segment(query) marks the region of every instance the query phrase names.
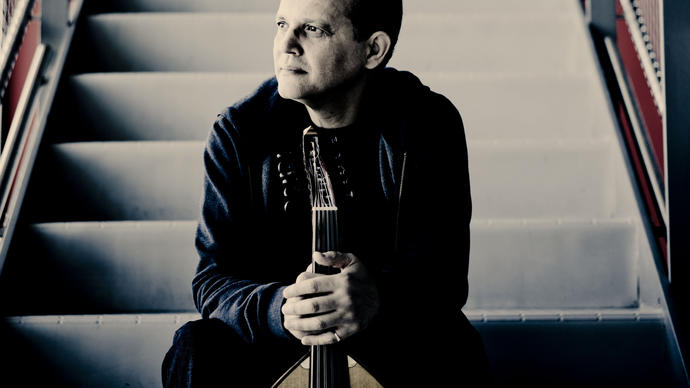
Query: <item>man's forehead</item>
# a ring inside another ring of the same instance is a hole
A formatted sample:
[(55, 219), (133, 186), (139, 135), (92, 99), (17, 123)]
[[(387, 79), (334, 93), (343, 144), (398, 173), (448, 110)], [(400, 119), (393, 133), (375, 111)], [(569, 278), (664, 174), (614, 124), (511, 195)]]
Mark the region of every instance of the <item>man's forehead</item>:
[(350, 0), (281, 0), (279, 8), (277, 12), (278, 17), (328, 21), (335, 22), (345, 17), (345, 10)]

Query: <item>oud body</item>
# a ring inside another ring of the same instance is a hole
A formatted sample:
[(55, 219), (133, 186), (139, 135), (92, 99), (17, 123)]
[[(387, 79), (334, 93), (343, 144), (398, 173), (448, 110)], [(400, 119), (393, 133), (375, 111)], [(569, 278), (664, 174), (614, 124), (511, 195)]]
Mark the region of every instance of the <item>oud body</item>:
[[(382, 385), (360, 364), (348, 356), (344, 378), (336, 383), (338, 388), (382, 388)], [(310, 372), (311, 356), (307, 354), (280, 378), (274, 387), (277, 388), (302, 388), (309, 387), (310, 379)]]

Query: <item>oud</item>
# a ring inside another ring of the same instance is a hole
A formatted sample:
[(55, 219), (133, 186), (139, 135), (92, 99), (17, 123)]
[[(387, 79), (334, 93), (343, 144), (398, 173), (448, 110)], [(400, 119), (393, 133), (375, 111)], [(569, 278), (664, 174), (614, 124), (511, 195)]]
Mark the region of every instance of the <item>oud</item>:
[[(312, 345), (309, 352), (282, 376), (272, 387), (276, 388), (383, 388), (358, 362), (345, 354), (341, 343), (329, 345)], [(341, 234), (339, 230), (338, 215), (334, 185), (330, 178), (319, 148), (319, 134), (312, 127), (308, 127), (303, 134), (303, 149), (307, 151), (304, 159), (309, 178), (309, 184), (312, 207), (312, 252), (339, 251)], [(312, 260), (312, 268), (314, 272), (324, 274), (333, 274), (339, 270), (319, 265)]]

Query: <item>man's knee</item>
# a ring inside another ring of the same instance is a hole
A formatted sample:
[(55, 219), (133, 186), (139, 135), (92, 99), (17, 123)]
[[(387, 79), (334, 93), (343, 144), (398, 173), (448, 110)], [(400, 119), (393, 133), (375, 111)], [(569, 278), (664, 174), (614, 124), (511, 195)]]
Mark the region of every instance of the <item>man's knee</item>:
[(176, 331), (173, 338), (173, 346), (180, 344), (192, 345), (209, 343), (218, 343), (223, 340), (232, 342), (237, 341), (241, 341), (231, 328), (219, 319), (201, 319), (187, 322)]
[(210, 383), (221, 381), (222, 372), (227, 370), (227, 365), (233, 365), (234, 352), (228, 352), (227, 349), (238, 349), (242, 341), (230, 327), (218, 319), (204, 319), (187, 322), (176, 331), (173, 337), (172, 345), (165, 356), (162, 365), (162, 378), (164, 387), (177, 387), (214, 386)]

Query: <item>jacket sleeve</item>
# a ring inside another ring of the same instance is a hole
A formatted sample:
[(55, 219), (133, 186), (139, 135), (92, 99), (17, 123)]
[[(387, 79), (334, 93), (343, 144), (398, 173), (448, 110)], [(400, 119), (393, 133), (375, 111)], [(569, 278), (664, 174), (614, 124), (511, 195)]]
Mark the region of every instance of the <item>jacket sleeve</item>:
[(293, 338), (284, 328), (282, 315), (280, 310), (284, 301), (282, 295), (285, 284), (261, 281), (259, 275), (261, 261), (256, 244), (251, 243), (254, 237), (251, 213), (252, 203), (252, 191), (249, 167), (242, 153), (241, 138), (233, 122), (231, 111), (225, 111), (214, 124), (204, 152), (204, 191), (201, 214), (195, 242), (200, 261), (192, 285), (195, 303), (203, 318), (217, 318), (229, 325), (247, 342), (252, 343)]

